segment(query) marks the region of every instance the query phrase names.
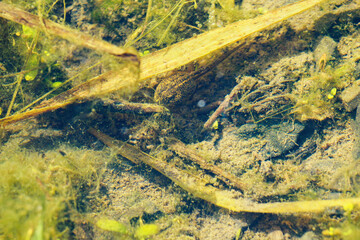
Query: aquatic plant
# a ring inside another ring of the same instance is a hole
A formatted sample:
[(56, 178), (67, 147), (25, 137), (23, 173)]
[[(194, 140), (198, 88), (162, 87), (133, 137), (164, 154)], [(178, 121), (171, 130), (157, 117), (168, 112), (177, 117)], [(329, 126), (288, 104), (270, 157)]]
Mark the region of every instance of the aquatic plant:
[[(55, 40), (51, 40), (42, 33), (28, 26), (22, 25), (13, 25), (13, 23), (3, 21), (2, 28), (2, 34), (3, 34), (1, 50), (1, 61), (4, 67), (1, 72), (2, 86), (2, 95), (5, 99), (1, 104), (2, 109), (6, 110), (6, 116), (10, 116), (13, 112), (18, 111), (27, 104), (41, 95), (53, 88), (52, 83), (56, 78), (56, 82), (62, 82), (65, 78), (64, 70), (59, 67), (58, 60), (63, 59), (63, 51), (57, 51), (62, 48), (60, 44), (54, 44)], [(3, 58), (6, 56), (11, 56), (8, 58)], [(40, 14), (44, 16), (45, 12)], [(7, 96), (11, 93), (11, 97)], [(12, 62), (9, 62), (10, 58)]]
[(133, 228), (129, 228), (127, 227), (123, 224), (117, 221), (105, 218), (98, 219), (95, 225), (102, 230), (112, 232), (114, 236), (123, 237), (140, 240), (145, 239), (146, 239), (159, 233), (159, 227), (155, 224), (144, 224), (141, 219), (140, 217), (139, 221), (138, 226)]
[(0, 175), (0, 237), (6, 239), (45, 239), (68, 238), (72, 231), (69, 221), (71, 215), (75, 220), (82, 212), (87, 200), (86, 196), (90, 196), (95, 197), (98, 192), (100, 180), (106, 164), (106, 159), (100, 153), (89, 150), (85, 150), (78, 152), (74, 152), (71, 148), (64, 147), (62, 151), (48, 151), (45, 153), (40, 153), (24, 149), (19, 146), (19, 140), (13, 140), (1, 147), (0, 160), (1, 164)]
[(352, 77), (353, 71), (355, 68), (354, 64), (350, 62), (346, 62), (334, 67), (328, 65), (323, 71), (312, 74), (310, 77), (304, 77), (294, 84), (294, 89), (292, 92), (291, 97), (295, 104), (291, 112), (301, 121), (305, 121), (310, 119), (322, 121), (322, 120), (334, 117), (337, 109), (335, 99), (337, 92), (347, 86), (353, 81)]

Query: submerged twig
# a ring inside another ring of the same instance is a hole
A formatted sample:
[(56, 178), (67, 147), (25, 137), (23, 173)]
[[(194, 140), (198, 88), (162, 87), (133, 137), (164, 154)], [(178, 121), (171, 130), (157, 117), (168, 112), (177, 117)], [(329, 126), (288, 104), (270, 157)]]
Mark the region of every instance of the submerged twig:
[(241, 193), (234, 191), (221, 190), (212, 186), (207, 185), (207, 182), (200, 178), (178, 169), (176, 167), (170, 166), (164, 161), (153, 157), (143, 152), (137, 147), (112, 138), (92, 128), (88, 131), (122, 156), (137, 164), (141, 162), (150, 166), (167, 177), (186, 191), (197, 197), (223, 208), (236, 212), (277, 213), (275, 214), (283, 213), (287, 214), (291, 213), (312, 212), (319, 212), (323, 211), (327, 208), (334, 207), (342, 207), (350, 204), (355, 205), (360, 205), (360, 198), (335, 199), (329, 200), (300, 201), (296, 202), (255, 203), (249, 199), (241, 198)]
[(230, 102), (233, 98), (239, 91), (242, 85), (241, 82), (234, 87), (230, 93), (230, 94), (227, 95), (224, 100), (216, 110), (205, 123), (204, 126), (205, 129), (210, 127), (215, 121), (218, 116), (225, 111), (225, 110), (229, 105)]
[(175, 142), (170, 145), (170, 149), (174, 150), (178, 155), (188, 158), (196, 163), (200, 165), (201, 168), (208, 170), (212, 172), (219, 178), (226, 183), (240, 190), (246, 190), (247, 188), (245, 184), (240, 181), (236, 176), (210, 163), (204, 159), (193, 150), (188, 148), (185, 144), (178, 140), (175, 141)]

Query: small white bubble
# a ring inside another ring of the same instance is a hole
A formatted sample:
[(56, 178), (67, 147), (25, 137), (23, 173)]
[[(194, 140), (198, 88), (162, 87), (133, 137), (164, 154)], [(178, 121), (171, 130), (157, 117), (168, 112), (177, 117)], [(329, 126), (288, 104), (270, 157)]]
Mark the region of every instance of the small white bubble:
[(199, 100), (197, 104), (197, 106), (201, 108), (205, 106), (206, 104), (207, 103), (203, 100)]
[(129, 132), (129, 128), (125, 127), (123, 127), (120, 129), (120, 133), (124, 135), (127, 135)]
[(219, 70), (217, 70), (216, 73), (216, 79), (222, 78), (225, 74), (223, 71)]

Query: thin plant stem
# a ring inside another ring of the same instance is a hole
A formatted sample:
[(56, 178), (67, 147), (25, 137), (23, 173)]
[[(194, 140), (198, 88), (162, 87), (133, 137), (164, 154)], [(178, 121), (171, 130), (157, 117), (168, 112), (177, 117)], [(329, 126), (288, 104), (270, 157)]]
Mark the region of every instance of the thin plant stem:
[(162, 44), (163, 40), (168, 33), (171, 28), (174, 24), (180, 12), (183, 7), (187, 2), (185, 1), (181, 1), (179, 7), (178, 6), (177, 10), (171, 20), (166, 29), (159, 40), (157, 44), (158, 46)]
[(182, 1), (177, 2), (171, 10), (159, 21), (152, 27), (147, 31), (134, 40), (126, 44), (125, 47), (130, 46), (142, 38), (147, 35), (151, 32), (163, 22), (173, 13), (184, 0), (180, 0)]
[(40, 101), (45, 98), (52, 93), (66, 84), (73, 80), (80, 75), (89, 70), (95, 67), (101, 63), (101, 61), (84, 70), (72, 77), (67, 80), (55, 88), (54, 88), (42, 96), (37, 99), (20, 110), (16, 113), (20, 113), (25, 111), (32, 106)]
[[(24, 76), (24, 74), (21, 74), (17, 76), (17, 82), (12, 98), (6, 113), (5, 117), (8, 117), (10, 114), (15, 102), (16, 97), (20, 88), (22, 80)], [(39, 35), (39, 30), (38, 32), (37, 30), (36, 35), (31, 44), (29, 49), (28, 50), (28, 54), (25, 62), (23, 66), (23, 68), (24, 68), (29, 60), (30, 56), (33, 54), (33, 50), (34, 50), (37, 44), (38, 39)]]

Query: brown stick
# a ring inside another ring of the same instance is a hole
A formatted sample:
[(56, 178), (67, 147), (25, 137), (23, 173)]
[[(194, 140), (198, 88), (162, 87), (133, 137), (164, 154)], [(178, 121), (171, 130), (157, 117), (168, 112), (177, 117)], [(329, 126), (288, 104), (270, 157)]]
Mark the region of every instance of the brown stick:
[(174, 150), (177, 154), (181, 156), (189, 159), (195, 162), (200, 165), (201, 168), (208, 170), (212, 172), (223, 181), (228, 184), (240, 190), (246, 190), (247, 188), (245, 184), (241, 182), (240, 181), (237, 177), (232, 174), (227, 172), (220, 168), (208, 162), (194, 151), (193, 150), (188, 148), (185, 144), (178, 140), (176, 140), (176, 142), (170, 145), (170, 149)]
[(227, 95), (224, 100), (216, 110), (210, 117), (206, 122), (204, 125), (204, 128), (209, 128), (215, 121), (218, 116), (228, 107), (230, 102), (233, 98), (238, 92), (239, 91), (241, 86), (240, 83), (234, 87), (230, 93), (230, 94)]

